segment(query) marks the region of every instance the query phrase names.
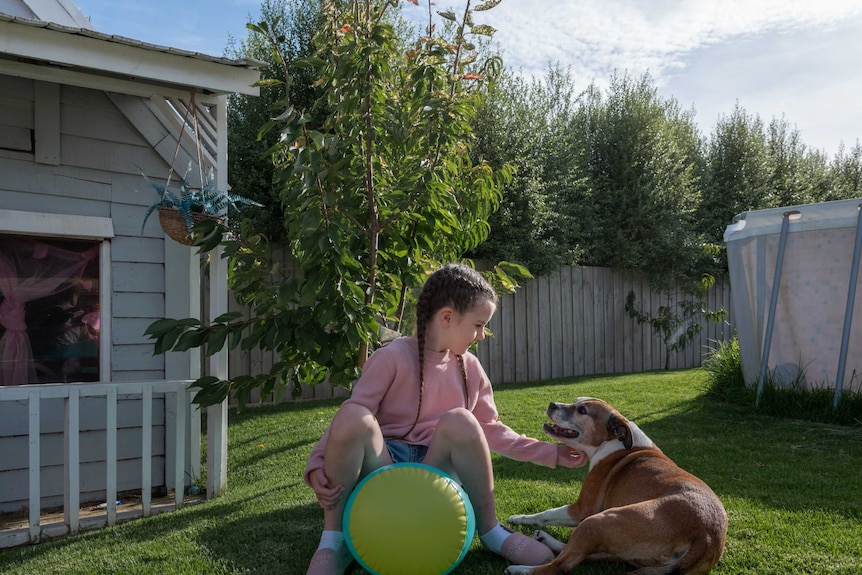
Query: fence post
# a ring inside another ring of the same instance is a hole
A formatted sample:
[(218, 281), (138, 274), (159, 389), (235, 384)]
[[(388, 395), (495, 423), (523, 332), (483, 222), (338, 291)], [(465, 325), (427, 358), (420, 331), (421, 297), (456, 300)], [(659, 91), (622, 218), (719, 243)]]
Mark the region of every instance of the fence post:
[(31, 543), (38, 543), (41, 535), (40, 517), (41, 513), (41, 476), (40, 409), (41, 405), (39, 392), (35, 389), (29, 391), (28, 398), (29, 440), (29, 535)]
[(151, 512), (152, 490), (152, 413), (153, 391), (151, 385), (144, 383), (142, 389), (142, 479), (141, 483), (142, 487), (142, 517), (148, 517)]
[(65, 478), (64, 487), (64, 520), (71, 534), (76, 534), (79, 529), (80, 491), (80, 400), (80, 390), (72, 385), (69, 389), (68, 395), (65, 399), (65, 423), (64, 442), (65, 446), (64, 473)]

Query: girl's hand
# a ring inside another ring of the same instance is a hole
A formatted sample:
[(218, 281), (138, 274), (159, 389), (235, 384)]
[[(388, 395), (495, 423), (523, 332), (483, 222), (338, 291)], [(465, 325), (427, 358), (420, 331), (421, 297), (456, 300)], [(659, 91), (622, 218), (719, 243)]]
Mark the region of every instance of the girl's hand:
[(310, 483), (322, 508), (327, 509), (332, 509), (338, 504), (344, 493), (344, 487), (340, 484), (331, 485), (322, 468), (319, 468), (312, 471), (309, 476)]
[(565, 445), (559, 445), (558, 448), (557, 461), (557, 465), (569, 468), (581, 467), (587, 464), (588, 459), (585, 453), (576, 451), (570, 447)]

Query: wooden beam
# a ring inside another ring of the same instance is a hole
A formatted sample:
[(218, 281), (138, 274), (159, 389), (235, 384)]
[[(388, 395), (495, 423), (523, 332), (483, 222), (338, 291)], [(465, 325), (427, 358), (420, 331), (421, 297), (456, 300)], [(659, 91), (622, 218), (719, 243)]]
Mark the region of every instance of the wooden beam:
[[(24, 78), (110, 92), (138, 96), (146, 98), (156, 95), (167, 97), (188, 97), (189, 92), (186, 87), (171, 87), (153, 83), (102, 76), (90, 73), (41, 65), (11, 61), (0, 59), (0, 75), (4, 75)], [(214, 96), (202, 94), (196, 97), (197, 101), (206, 102), (214, 101)]]
[(64, 522), (70, 534), (76, 534), (79, 529), (80, 497), (80, 425), (79, 388), (72, 386), (68, 392), (68, 396), (65, 400), (65, 427), (64, 440), (65, 446), (64, 469)]
[(0, 231), (13, 234), (33, 234), (38, 235), (72, 237), (84, 239), (105, 239), (114, 237), (113, 221), (109, 218), (42, 213), (0, 209)]
[[(207, 415), (208, 434), (207, 453), (207, 498), (219, 496), (227, 487), (227, 434), (228, 418), (227, 399), (220, 404), (208, 407)], [(209, 314), (212, 319), (228, 311), (227, 262), (222, 257), (222, 248), (219, 247), (210, 252)], [(228, 190), (227, 143), (227, 96), (221, 96), (215, 111), (217, 120), (217, 165), (216, 178), (219, 189)], [(209, 373), (221, 379), (228, 379), (228, 354), (225, 348), (209, 357)]]

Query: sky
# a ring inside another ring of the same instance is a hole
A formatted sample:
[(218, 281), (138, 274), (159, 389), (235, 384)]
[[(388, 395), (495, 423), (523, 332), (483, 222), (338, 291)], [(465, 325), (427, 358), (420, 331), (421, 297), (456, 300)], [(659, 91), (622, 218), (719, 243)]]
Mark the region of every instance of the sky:
[[(474, 13), (474, 22), (492, 25), (506, 66), (525, 74), (541, 77), (551, 63), (569, 68), (578, 91), (592, 83), (603, 89), (614, 72), (638, 78), (648, 71), (662, 98), (675, 98), (684, 110), (693, 109), (701, 132), (708, 137), (720, 117), (730, 115), (737, 104), (751, 115), (758, 115), (766, 124), (774, 118), (783, 119), (800, 132), (800, 139), (807, 147), (834, 155), (842, 142), (847, 150), (862, 140), (862, 74), (858, 67), (862, 44), (862, 3), (857, 0), (548, 0), (503, 0), (495, 9)], [(73, 0), (98, 31), (216, 56), (223, 55), (229, 38), (245, 39), (247, 22), (258, 20), (260, 0)], [(419, 0), (420, 8), (404, 1), (404, 15), (415, 21), (427, 21), (427, 1)], [(463, 10), (464, 0), (437, 0), (434, 9)]]

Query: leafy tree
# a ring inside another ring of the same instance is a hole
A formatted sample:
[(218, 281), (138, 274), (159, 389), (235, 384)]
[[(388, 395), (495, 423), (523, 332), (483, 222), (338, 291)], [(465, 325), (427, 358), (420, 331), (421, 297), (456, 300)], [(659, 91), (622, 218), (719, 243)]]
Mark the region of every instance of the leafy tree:
[(504, 189), (500, 209), (491, 216), (491, 230), (488, 238), (475, 252), (476, 257), (516, 261), (528, 267), (535, 274), (545, 274), (564, 264), (578, 263), (579, 219), (572, 216), (570, 196), (584, 181), (576, 161), (578, 156), (572, 148), (576, 144), (567, 129), (575, 112), (577, 101), (574, 96), (574, 85), (570, 73), (557, 67), (550, 67), (542, 79), (527, 80), (509, 71), (504, 72), (493, 85), (476, 121), (477, 144), (475, 150), (493, 165), (510, 165), (516, 170), (512, 180)]
[(799, 169), (803, 180), (806, 181), (810, 191), (810, 202), (816, 202), (828, 201), (832, 199), (838, 199), (838, 193), (834, 188), (834, 177), (826, 152), (809, 149), (805, 156), (802, 160)]
[(846, 155), (842, 146), (832, 163), (828, 163), (824, 153), (810, 150), (802, 143), (800, 133), (784, 118), (774, 119), (765, 127), (759, 116), (747, 114), (738, 104), (730, 116), (720, 118), (707, 145), (703, 201), (698, 209), (697, 228), (709, 242), (720, 242), (726, 226), (732, 222), (734, 216), (745, 211), (818, 202), (852, 197), (855, 184), (853, 174), (859, 167), (860, 156)]
[(768, 204), (777, 207), (803, 204), (816, 201), (814, 191), (814, 182), (806, 172), (804, 164), (807, 153), (806, 147), (801, 141), (799, 131), (783, 119), (772, 119), (768, 127), (768, 165), (770, 191)]
[(857, 140), (856, 144), (848, 150), (841, 144), (830, 166), (831, 184), (828, 194), (822, 200), (850, 199), (862, 196), (862, 144)]
[(720, 116), (707, 145), (706, 166), (703, 187), (703, 198), (698, 214), (699, 230), (707, 240), (716, 243), (722, 241), (725, 228), (738, 213), (748, 210), (767, 208), (770, 204), (769, 151), (768, 142), (762, 122), (758, 116), (749, 115), (737, 104), (730, 116)]
[[(233, 192), (260, 202), (267, 207), (248, 214), (255, 223), (255, 229), (276, 243), (284, 238), (284, 232), (278, 192), (274, 176), (275, 169), (267, 151), (277, 143), (278, 135), (275, 131), (258, 137), (261, 126), (282, 112), (287, 101), (300, 109), (309, 109), (320, 96), (320, 88), (313, 85), (315, 79), (310, 68), (292, 66), (292, 62), (312, 55), (314, 51), (313, 38), (322, 25), (321, 0), (262, 0), (259, 17), (271, 34), (271, 40), (249, 29), (248, 36), (237, 45), (233, 42), (226, 51), (227, 56), (233, 58), (253, 58), (269, 64), (261, 70), (262, 84), (259, 97), (238, 94), (230, 97), (228, 108), (228, 140), (229, 144), (228, 165)], [(281, 66), (278, 59), (283, 59), (288, 66)]]
[[(407, 298), (433, 268), (458, 258), (488, 237), (488, 218), (499, 202), (501, 188), (510, 176), (507, 166), (496, 169), (471, 157), (473, 139), (472, 122), (484, 95), (482, 88), (486, 70), (470, 67), (478, 58), (472, 36), (494, 34), (490, 26), (474, 23), (474, 13), (492, 8), (498, 0), (472, 7), (469, 0), (459, 16), (449, 10), (438, 14), (455, 25), (453, 38), (442, 38), (429, 29), (406, 54), (400, 48), (393, 28), (386, 15), (399, 3), (380, 0), (326, 1), (322, 7), (323, 23), (316, 37), (316, 54), (292, 65), (310, 69), (323, 93), (310, 113), (289, 105), (267, 128), (278, 132), (277, 144), (271, 149), (282, 205), (287, 242), (299, 273), (283, 274), (272, 262), (269, 242), (244, 221), (242, 239), (223, 241), (230, 264), (230, 285), (239, 301), (252, 307), (250, 319), (229, 313), (202, 327), (196, 320), (161, 320), (148, 328), (159, 352), (205, 346), (208, 354), (227, 346), (273, 350), (281, 357), (270, 374), (238, 377), (232, 382), (201, 378), (195, 401), (206, 405), (221, 401), (233, 389), (242, 404), (252, 389), (263, 384), (263, 393), (300, 383), (318, 383), (328, 375), (330, 382), (347, 386), (356, 378), (382, 325), (398, 329)], [(513, 274), (526, 272), (523, 268), (504, 264), (495, 268), (494, 276), (503, 288), (514, 286)], [(280, 37), (265, 21), (251, 28), (277, 46)], [(216, 246), (220, 238), (203, 228), (197, 242), (206, 250)]]
[(581, 142), (573, 148), (581, 152), (580, 161), (589, 183), (568, 202), (573, 216), (583, 222), (583, 260), (584, 264), (634, 270), (644, 274), (655, 282), (669, 284), (681, 278), (699, 277), (692, 269), (701, 252), (692, 226), (694, 211), (700, 201), (699, 174), (699, 139), (692, 112), (683, 112), (675, 100), (660, 99), (649, 75), (645, 74), (638, 81), (625, 76), (613, 76), (606, 99), (594, 86), (585, 94), (582, 108), (568, 129)]

